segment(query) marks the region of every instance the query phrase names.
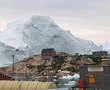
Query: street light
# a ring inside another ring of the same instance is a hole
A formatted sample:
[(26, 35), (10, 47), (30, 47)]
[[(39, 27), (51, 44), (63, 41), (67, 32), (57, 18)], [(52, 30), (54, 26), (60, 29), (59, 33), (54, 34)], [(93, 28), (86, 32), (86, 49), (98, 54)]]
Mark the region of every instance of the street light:
[(14, 62), (15, 64), (14, 59), (15, 55), (12, 55), (13, 60), (12, 69), (13, 74), (14, 72)]
[(16, 49), (14, 54), (12, 55), (13, 61), (12, 68), (12, 72), (15, 73), (15, 69), (14, 65), (15, 63), (15, 56), (17, 51), (18, 53), (19, 49)]

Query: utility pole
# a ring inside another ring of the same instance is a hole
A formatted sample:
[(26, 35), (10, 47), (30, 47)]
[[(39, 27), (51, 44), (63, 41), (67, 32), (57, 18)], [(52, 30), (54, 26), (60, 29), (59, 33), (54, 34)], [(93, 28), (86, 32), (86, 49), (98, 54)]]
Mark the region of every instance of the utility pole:
[(14, 62), (15, 64), (14, 59), (15, 55), (12, 55), (13, 61), (12, 67), (12, 71), (14, 74), (14, 68), (15, 70), (14, 66)]

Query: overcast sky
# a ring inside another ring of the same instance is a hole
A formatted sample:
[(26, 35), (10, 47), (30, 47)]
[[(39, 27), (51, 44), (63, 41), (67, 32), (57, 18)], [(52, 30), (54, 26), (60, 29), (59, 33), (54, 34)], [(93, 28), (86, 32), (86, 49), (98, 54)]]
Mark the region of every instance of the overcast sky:
[(56, 23), (60, 25), (60, 27), (61, 27), (66, 30), (69, 30), (77, 37), (94, 41), (97, 44), (101, 44), (103, 43), (110, 38), (110, 0), (0, 0), (0, 28), (2, 28), (9, 22), (18, 19), (28, 16), (35, 15), (35, 14), (42, 15), (50, 16), (54, 19)]

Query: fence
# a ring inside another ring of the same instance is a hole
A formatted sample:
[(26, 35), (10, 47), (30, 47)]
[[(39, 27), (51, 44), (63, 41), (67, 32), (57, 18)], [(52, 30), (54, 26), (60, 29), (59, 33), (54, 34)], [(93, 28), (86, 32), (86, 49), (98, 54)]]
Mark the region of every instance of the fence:
[(55, 84), (51, 82), (37, 82), (33, 81), (35, 82), (31, 81), (0, 81), (0, 90), (102, 90), (104, 89), (96, 88), (82, 88), (84, 89), (76, 87), (68, 88), (57, 88)]
[(56, 88), (56, 85), (54, 83), (50, 82), (39, 82), (25, 81), (0, 81), (0, 90), (47, 90), (52, 88), (52, 89)]

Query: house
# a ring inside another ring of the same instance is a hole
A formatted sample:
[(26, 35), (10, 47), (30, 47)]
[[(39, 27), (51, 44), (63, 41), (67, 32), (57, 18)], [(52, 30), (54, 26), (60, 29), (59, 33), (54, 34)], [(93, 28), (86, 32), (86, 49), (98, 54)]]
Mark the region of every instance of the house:
[(0, 80), (15, 80), (13, 78), (7, 75), (0, 72)]
[(108, 52), (106, 51), (96, 51), (91, 53), (95, 56), (107, 56), (108, 54)]
[(44, 60), (48, 60), (52, 58), (54, 58), (52, 57), (56, 55), (56, 52), (54, 48), (48, 48), (46, 49), (42, 49), (41, 53), (42, 57)]

